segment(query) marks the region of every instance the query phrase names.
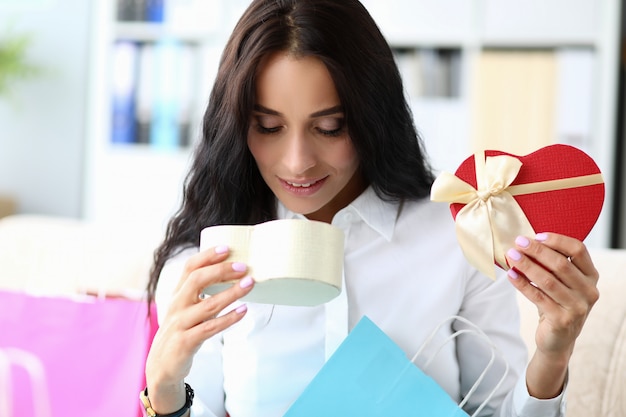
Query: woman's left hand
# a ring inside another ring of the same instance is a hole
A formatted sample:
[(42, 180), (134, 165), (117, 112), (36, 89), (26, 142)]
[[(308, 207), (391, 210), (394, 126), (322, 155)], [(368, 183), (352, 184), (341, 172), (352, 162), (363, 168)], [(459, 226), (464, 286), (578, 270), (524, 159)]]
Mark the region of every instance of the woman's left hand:
[(511, 268), (508, 273), (510, 282), (527, 298), (537, 306), (539, 314), (539, 320), (535, 338), (537, 350), (527, 370), (527, 383), (530, 394), (539, 398), (550, 398), (559, 393), (562, 388), (569, 360), (573, 351), (575, 341), (581, 331), (589, 313), (599, 296), (597, 285), (599, 275), (584, 244), (578, 240), (566, 236), (553, 233), (538, 233), (534, 240), (519, 236), (516, 240), (516, 247), (507, 251), (507, 259)]

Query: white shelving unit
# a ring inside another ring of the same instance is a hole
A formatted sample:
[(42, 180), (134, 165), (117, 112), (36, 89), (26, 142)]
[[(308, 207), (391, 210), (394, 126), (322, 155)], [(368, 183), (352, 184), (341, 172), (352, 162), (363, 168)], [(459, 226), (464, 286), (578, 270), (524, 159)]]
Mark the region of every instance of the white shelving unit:
[(94, 45), (91, 58), (92, 68), (89, 102), (89, 126), (85, 167), (86, 175), (84, 198), (84, 218), (100, 223), (130, 223), (142, 225), (158, 234), (163, 230), (169, 217), (179, 205), (182, 192), (182, 185), (189, 163), (191, 146), (161, 148), (143, 143), (120, 144), (111, 142), (111, 112), (113, 49), (116, 42), (123, 41), (135, 42), (139, 44), (173, 40), (192, 46), (196, 68), (193, 84), (193, 103), (190, 140), (195, 140), (200, 134), (201, 119), (215, 73), (223, 42), (221, 24), (229, 21), (224, 19), (226, 7), (222, 7), (220, 0), (205, 0), (199, 3), (203, 12), (214, 11), (214, 15), (190, 25), (167, 21), (160, 23), (116, 21), (115, 2), (107, 0), (94, 1), (92, 38)]

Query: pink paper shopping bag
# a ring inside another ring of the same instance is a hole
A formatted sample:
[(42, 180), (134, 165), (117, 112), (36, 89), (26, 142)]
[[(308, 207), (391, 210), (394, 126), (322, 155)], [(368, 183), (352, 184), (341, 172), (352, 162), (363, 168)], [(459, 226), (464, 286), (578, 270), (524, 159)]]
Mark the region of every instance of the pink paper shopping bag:
[[(148, 306), (145, 301), (117, 298), (82, 296), (73, 298), (36, 296), (23, 293), (0, 291), (0, 349), (19, 349), (36, 356), (43, 365), (50, 403), (51, 417), (137, 417), (141, 414), (137, 395), (144, 385), (144, 363), (156, 327), (156, 312), (153, 308), (150, 320), (148, 316)], [(36, 417), (33, 405), (33, 391), (28, 376), (22, 369), (11, 369), (12, 417)]]

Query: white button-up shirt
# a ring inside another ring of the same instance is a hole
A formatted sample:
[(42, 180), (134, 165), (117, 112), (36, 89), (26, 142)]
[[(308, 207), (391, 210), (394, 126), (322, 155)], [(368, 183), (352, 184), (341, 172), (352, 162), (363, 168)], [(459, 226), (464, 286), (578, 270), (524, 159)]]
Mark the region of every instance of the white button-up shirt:
[[(504, 360), (511, 366), (508, 376), (480, 414), (485, 416), (554, 417), (562, 415), (564, 407), (563, 395), (551, 400), (540, 400), (529, 397), (525, 382), (526, 348), (519, 334), (519, 315), (514, 288), (502, 274), (495, 282), (483, 276), (467, 263), (456, 241), (453, 222), (447, 204), (426, 201), (395, 203), (384, 202), (369, 188), (353, 202), (335, 215), (332, 224), (345, 232), (344, 286), (341, 295), (324, 306), (300, 307), (248, 303), (248, 312), (240, 322), (204, 343), (195, 358), (191, 373), (186, 380), (196, 391), (192, 415), (196, 417), (223, 417), (228, 412), (231, 417), (281, 417), (320, 369), (350, 329), (365, 315), (380, 327), (411, 359), (438, 324), (454, 315), (463, 316), (481, 328), (498, 348), (497, 361), (465, 407), (470, 413), (480, 405), (496, 386), (504, 371)], [(477, 337), (466, 335), (446, 344), (426, 370), (452, 398), (459, 402), (483, 371), (491, 356), (491, 350)], [(161, 275), (156, 295), (159, 316), (163, 317), (186, 260), (195, 250), (189, 249), (168, 261)], [(431, 357), (443, 339), (454, 332), (455, 326), (444, 326), (433, 342), (427, 345), (416, 364)], [(279, 204), (278, 218), (304, 218)]]

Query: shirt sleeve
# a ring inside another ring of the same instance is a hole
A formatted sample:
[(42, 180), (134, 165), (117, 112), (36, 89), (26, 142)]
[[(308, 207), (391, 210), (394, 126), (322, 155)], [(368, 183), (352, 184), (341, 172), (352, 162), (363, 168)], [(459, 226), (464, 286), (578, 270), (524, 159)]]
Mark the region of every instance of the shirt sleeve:
[[(222, 356), (222, 339), (219, 334), (204, 342), (194, 357), (193, 365), (186, 381), (194, 390), (195, 394), (190, 415), (194, 417), (226, 417), (224, 402)], [(155, 295), (158, 316), (159, 320), (166, 315), (170, 305), (173, 292), (181, 276), (187, 259), (198, 251), (192, 248), (184, 251), (167, 261), (161, 273)]]
[[(462, 335), (457, 341), (457, 352), (461, 373), (461, 394), (466, 396), (484, 372), (484, 378), (473, 393), (469, 396), (465, 410), (471, 414), (482, 406), (479, 416), (510, 417), (564, 417), (564, 394), (549, 400), (540, 400), (530, 396), (526, 387), (525, 369), (528, 362), (528, 352), (520, 334), (520, 318), (515, 289), (501, 272), (494, 282), (473, 270), (467, 283), (467, 291), (459, 314), (476, 325), (484, 332), (495, 347), (494, 363), (489, 366), (492, 350), (484, 341), (473, 335)], [(461, 323), (454, 327), (464, 327)], [(506, 363), (509, 368), (506, 372)]]
[(512, 395), (507, 396), (505, 402), (512, 402), (512, 405), (504, 404), (503, 409), (514, 409), (516, 417), (542, 417), (565, 416), (566, 405), (565, 396), (567, 381), (563, 390), (560, 395), (554, 398), (542, 400), (530, 396), (526, 384), (526, 375), (525, 372), (518, 380)]

